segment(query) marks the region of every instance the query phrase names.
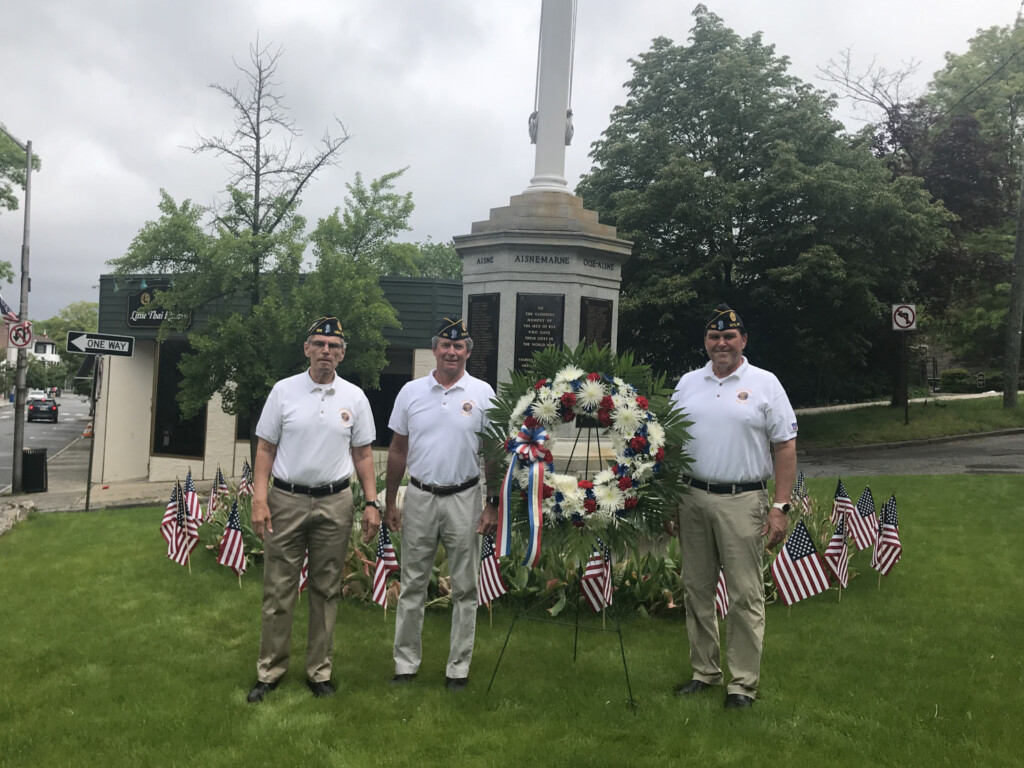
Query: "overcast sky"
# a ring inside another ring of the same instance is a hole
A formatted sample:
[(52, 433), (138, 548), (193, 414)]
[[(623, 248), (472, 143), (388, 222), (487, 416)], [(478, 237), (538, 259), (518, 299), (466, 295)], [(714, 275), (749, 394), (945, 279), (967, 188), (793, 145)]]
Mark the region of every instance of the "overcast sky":
[[(541, 0), (111, 0), (0, 0), (0, 120), (20, 141), (31, 140), (44, 165), (32, 183), (30, 317), (44, 320), (75, 300), (98, 301), (98, 275), (110, 271), (105, 262), (122, 254), (144, 222), (156, 218), (160, 187), (176, 198), (211, 204), (227, 177), (220, 159), (187, 151), (198, 134), (213, 135), (230, 129), (233, 115), (226, 100), (206, 86), (239, 81), (232, 59), (245, 63), (254, 38), (285, 48), (278, 72), (286, 105), (311, 145), (337, 115), (350, 134), (340, 166), (323, 172), (307, 193), (302, 210), (311, 224), (344, 204), (345, 186), (358, 170), (366, 180), (408, 165), (398, 191), (411, 191), (416, 206), (407, 240), (448, 241), (528, 187), (535, 160), (525, 125), (533, 104)], [(790, 58), (792, 73), (823, 88), (816, 69), (851, 47), (855, 63), (896, 68), (911, 60), (920, 62), (917, 86), (922, 90), (950, 51), (962, 54), (977, 29), (1012, 24), (1021, 0), (862, 0), (856, 4), (820, 0), (705, 0), (705, 4), (743, 37), (761, 30), (765, 41)], [(572, 99), (575, 137), (565, 159), (570, 188), (589, 167), (588, 150), (607, 125), (610, 111), (624, 100), (623, 83), (632, 75), (628, 59), (648, 49), (656, 35), (686, 42), (695, 3), (670, 0), (579, 0)], [(0, 213), (0, 256), (19, 268), (23, 220), (21, 211)], [(17, 312), (20, 289), (17, 282), (0, 289)], [(836, 117), (858, 126), (855, 110), (845, 103)]]

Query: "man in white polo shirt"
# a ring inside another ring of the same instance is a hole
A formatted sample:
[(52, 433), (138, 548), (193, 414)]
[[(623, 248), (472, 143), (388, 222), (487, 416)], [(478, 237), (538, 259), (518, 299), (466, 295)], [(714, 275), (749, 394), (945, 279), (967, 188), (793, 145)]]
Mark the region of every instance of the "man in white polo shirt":
[[(674, 391), (673, 402), (691, 420), (689, 452), (693, 460), (687, 480), (690, 487), (678, 512), (678, 533), (681, 544), (686, 622), (693, 679), (675, 689), (676, 696), (690, 696), (723, 683), (719, 634), (713, 599), (721, 568), (724, 572), (729, 596), (727, 659), (731, 677), (726, 690), (725, 708), (738, 709), (749, 707), (756, 697), (764, 632), (763, 551), (784, 540), (796, 467), (796, 418), (783, 387), (772, 373), (751, 365), (743, 355), (748, 336), (741, 319), (730, 307), (722, 303), (711, 313), (705, 328), (705, 348), (710, 360), (703, 368), (683, 375)], [(768, 504), (767, 481), (774, 474), (774, 504)]]
[[(497, 499), (490, 490), (481, 513), (481, 442), (478, 435), (487, 425), (486, 413), (495, 394), (490, 385), (464, 371), (473, 345), (463, 321), (445, 318), (431, 342), (437, 366), (428, 375), (404, 385), (396, 399), (389, 424), (394, 436), (388, 453), (385, 522), (391, 530), (401, 530), (401, 565), (402, 586), (397, 609), (394, 649), (395, 672), (393, 686), (413, 681), (422, 660), (421, 635), (427, 589), (439, 542), (445, 545), (451, 578), (452, 624), (445, 686), (454, 692), (466, 688), (474, 642), (477, 607), (477, 582), (480, 559), (481, 534), (494, 534), (497, 521)], [(407, 468), (410, 477), (402, 512), (397, 508), (397, 493)]]
[(277, 382), (269, 394), (256, 429), (258, 443), (253, 476), (252, 521), (254, 532), (265, 541), (261, 644), (257, 667), (257, 681), (246, 700), (256, 704), (278, 685), (289, 664), (292, 621), (302, 563), (308, 550), (309, 627), (306, 660), (306, 684), (317, 698), (335, 694), (331, 681), (333, 634), (354, 511), (350, 479), (355, 471), (367, 500), (362, 523), (364, 542), (376, 535), (380, 520), (371, 445), (375, 437), (374, 419), (363, 390), (337, 376), (335, 370), (345, 356), (346, 343), (337, 317), (321, 317), (310, 327), (303, 350), (311, 365), (307, 371)]

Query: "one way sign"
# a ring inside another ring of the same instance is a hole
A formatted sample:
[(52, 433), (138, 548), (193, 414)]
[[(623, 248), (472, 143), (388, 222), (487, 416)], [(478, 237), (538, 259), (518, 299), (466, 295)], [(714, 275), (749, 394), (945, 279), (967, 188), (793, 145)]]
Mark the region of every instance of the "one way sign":
[(130, 336), (109, 335), (79, 331), (69, 331), (67, 338), (67, 348), (70, 353), (91, 354), (100, 354), (129, 357), (133, 356), (133, 351), (135, 338)]

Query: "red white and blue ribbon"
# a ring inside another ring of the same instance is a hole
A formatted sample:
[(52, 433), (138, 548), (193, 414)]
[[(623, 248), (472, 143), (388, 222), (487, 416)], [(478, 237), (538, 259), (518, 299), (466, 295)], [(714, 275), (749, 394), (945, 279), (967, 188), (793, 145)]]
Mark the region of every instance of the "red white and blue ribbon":
[(543, 516), (544, 456), (546, 452), (545, 445), (549, 437), (543, 426), (529, 427), (523, 425), (515, 438), (512, 450), (513, 455), (502, 484), (499, 502), (499, 515), (496, 539), (496, 549), (499, 556), (508, 556), (511, 552), (511, 496), (516, 467), (521, 463), (528, 465), (527, 500), (527, 513), (529, 528), (529, 537), (523, 565), (533, 567), (539, 563)]

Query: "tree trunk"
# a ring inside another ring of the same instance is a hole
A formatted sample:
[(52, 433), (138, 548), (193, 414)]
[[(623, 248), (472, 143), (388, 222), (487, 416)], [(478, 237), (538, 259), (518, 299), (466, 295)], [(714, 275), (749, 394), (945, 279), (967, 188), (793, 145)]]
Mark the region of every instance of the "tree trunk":
[(1016, 407), (1020, 368), (1022, 322), (1024, 322), (1024, 168), (1021, 170), (1021, 185), (1018, 201), (1017, 224), (1011, 285), (1009, 310), (1007, 318), (1007, 331), (1003, 367), (1004, 390), (1003, 395), (1003, 408), (1008, 409)]

